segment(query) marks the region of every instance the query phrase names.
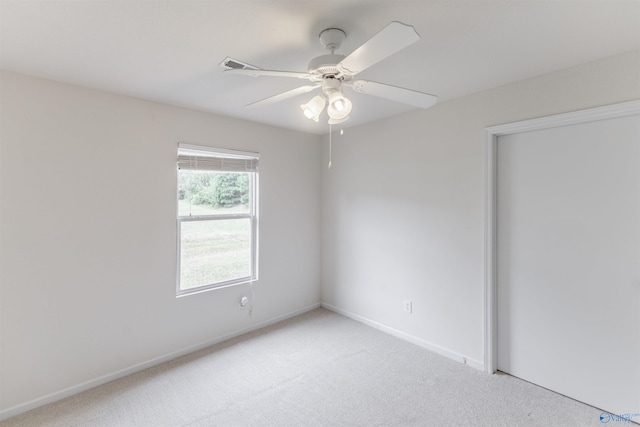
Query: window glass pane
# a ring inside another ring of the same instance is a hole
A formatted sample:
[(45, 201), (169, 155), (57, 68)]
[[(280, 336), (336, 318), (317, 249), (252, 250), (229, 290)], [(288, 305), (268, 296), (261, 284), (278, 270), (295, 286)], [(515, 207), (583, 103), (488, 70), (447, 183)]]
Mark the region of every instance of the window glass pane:
[(181, 221), (180, 283), (180, 289), (183, 290), (251, 276), (251, 222), (249, 218), (234, 219), (193, 221)]
[(189, 216), (232, 213), (248, 213), (250, 198), (250, 177), (248, 172), (222, 172), (187, 170), (179, 169), (178, 174), (178, 216)]

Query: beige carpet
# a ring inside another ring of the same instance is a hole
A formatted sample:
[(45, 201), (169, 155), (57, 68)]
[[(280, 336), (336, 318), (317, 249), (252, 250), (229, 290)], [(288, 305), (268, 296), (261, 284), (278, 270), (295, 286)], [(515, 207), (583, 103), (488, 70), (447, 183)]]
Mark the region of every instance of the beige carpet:
[(532, 426), (601, 426), (599, 410), (504, 374), (490, 375), (455, 362), (377, 330), (323, 309), (319, 309), (303, 315), (104, 385), (2, 422), (0, 426), (150, 426)]

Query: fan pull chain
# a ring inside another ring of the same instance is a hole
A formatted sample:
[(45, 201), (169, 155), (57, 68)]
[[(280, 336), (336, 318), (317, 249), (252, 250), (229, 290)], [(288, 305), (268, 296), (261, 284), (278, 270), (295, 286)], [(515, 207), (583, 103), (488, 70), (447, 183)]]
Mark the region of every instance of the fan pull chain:
[(330, 146), (329, 161), (328, 165), (328, 169), (330, 169), (332, 165), (332, 127), (331, 123), (329, 123), (330, 129), (329, 138)]

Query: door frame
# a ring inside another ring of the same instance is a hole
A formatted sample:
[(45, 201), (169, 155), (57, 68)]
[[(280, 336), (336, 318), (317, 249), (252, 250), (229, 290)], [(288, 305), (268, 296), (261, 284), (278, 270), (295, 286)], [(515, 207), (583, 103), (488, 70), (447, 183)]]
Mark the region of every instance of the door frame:
[(489, 127), (486, 128), (487, 134), (484, 150), (485, 219), (484, 232), (485, 245), (484, 268), (484, 371), (492, 374), (497, 371), (497, 282), (496, 278), (497, 268), (497, 147), (498, 137), (518, 133), (564, 126), (640, 114), (640, 99), (627, 102), (554, 115)]

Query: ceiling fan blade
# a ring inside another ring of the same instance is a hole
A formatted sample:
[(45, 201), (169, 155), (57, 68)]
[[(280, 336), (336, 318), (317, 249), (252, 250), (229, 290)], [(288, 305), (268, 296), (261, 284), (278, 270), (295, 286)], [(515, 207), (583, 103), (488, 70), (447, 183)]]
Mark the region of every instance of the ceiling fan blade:
[(250, 108), (259, 107), (267, 105), (281, 101), (297, 95), (309, 92), (321, 86), (319, 85), (306, 85), (308, 86), (303, 86), (287, 91), (281, 93), (261, 100), (247, 105), (244, 107)]
[(236, 74), (249, 76), (254, 77), (266, 76), (273, 77), (284, 77), (306, 79), (311, 79), (316, 76), (312, 74), (304, 72), (277, 71), (275, 70), (250, 69), (230, 69), (223, 71), (226, 73)]
[(353, 75), (362, 71), (397, 52), (418, 41), (420, 38), (414, 27), (395, 21), (393, 21), (383, 29), (341, 61), (337, 66), (344, 74)]
[(352, 83), (352, 88), (357, 92), (387, 99), (425, 109), (434, 105), (437, 101), (437, 96), (404, 88), (394, 86), (365, 80), (357, 80)]

